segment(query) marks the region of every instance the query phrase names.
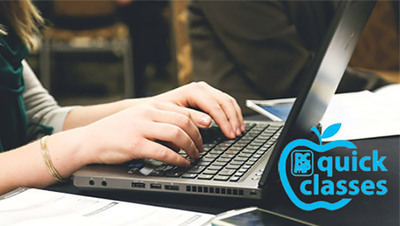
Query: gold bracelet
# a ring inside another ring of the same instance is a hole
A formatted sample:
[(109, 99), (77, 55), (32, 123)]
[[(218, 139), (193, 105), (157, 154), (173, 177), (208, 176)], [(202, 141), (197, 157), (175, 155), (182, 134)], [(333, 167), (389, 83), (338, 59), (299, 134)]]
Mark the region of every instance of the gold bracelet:
[(53, 177), (56, 180), (60, 182), (66, 182), (66, 180), (61, 176), (60, 175), (55, 168), (51, 160), (47, 146), (47, 137), (49, 136), (45, 136), (41, 138), (40, 143), (42, 153), (47, 167), (50, 173)]

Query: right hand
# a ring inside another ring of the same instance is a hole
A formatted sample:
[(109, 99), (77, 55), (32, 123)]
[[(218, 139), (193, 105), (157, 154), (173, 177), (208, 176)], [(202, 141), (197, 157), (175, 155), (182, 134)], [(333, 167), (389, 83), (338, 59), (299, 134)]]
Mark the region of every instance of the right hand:
[[(85, 127), (87, 134), (87, 138), (92, 145), (88, 152), (85, 155), (88, 163), (119, 164), (134, 159), (151, 158), (175, 165), (186, 166), (190, 165), (189, 161), (175, 151), (181, 148), (192, 158), (198, 158), (200, 153), (203, 149), (202, 139), (197, 127), (205, 127), (209, 124), (208, 120), (202, 124), (198, 122), (194, 123), (188, 108), (182, 107), (169, 103), (162, 103), (148, 102), (122, 111), (100, 120)], [(211, 119), (206, 113), (203, 117)], [(167, 144), (167, 145), (160, 144), (160, 141)]]

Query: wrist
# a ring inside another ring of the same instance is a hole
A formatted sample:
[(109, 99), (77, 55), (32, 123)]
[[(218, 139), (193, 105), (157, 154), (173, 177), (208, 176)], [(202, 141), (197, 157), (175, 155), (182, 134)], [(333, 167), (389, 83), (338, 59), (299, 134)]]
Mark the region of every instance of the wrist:
[(96, 163), (96, 156), (97, 156), (96, 152), (100, 151), (102, 147), (101, 143), (102, 143), (100, 139), (99, 140), (97, 135), (96, 137), (96, 132), (97, 131), (89, 129), (93, 126), (87, 125), (89, 126), (82, 127), (75, 129), (74, 133), (76, 134), (72, 135), (77, 138), (76, 141), (78, 149), (77, 147), (76, 152), (76, 159), (78, 159), (78, 163), (79, 167), (82, 167), (89, 164), (93, 164)]
[(149, 100), (150, 99), (149, 97), (145, 97), (145, 98), (126, 99), (119, 101), (121, 108), (121, 110), (132, 107), (136, 106), (145, 102)]
[[(89, 156), (85, 153), (87, 150), (88, 145), (86, 141), (86, 136), (84, 131), (82, 128), (78, 128), (54, 134), (48, 137), (46, 142), (46, 146), (48, 154), (48, 158), (51, 159), (53, 167), (59, 174), (63, 178), (67, 178), (78, 169), (86, 165), (91, 163)], [(41, 148), (43, 154), (43, 148), (38, 141), (34, 148), (36, 149)], [(41, 156), (42, 160), (41, 164), (45, 166), (45, 159), (42, 153)]]

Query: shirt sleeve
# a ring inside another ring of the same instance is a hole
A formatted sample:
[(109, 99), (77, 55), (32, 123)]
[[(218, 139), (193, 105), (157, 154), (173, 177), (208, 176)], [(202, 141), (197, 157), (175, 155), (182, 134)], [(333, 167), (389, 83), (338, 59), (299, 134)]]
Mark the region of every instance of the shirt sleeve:
[(71, 110), (75, 107), (60, 107), (56, 101), (41, 84), (35, 74), (25, 60), (22, 62), (23, 66), (23, 74), (25, 85), (25, 89), (23, 93), (24, 104), (27, 116), (28, 124), (28, 136), (31, 137), (35, 134), (37, 134), (37, 129), (39, 124), (50, 127), (53, 127), (53, 133), (62, 131), (63, 125), (66, 117), (70, 110)]

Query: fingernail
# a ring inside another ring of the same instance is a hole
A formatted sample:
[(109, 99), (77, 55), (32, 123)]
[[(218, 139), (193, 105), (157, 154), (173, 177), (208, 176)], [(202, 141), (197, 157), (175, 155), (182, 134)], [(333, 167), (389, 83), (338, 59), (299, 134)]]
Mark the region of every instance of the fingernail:
[(241, 128), (242, 132), (245, 132), (246, 130), (246, 129), (245, 125), (242, 125)]
[(236, 136), (233, 130), (232, 129), (230, 134), (232, 138), (236, 137)]
[(189, 160), (185, 160), (185, 166), (190, 166), (191, 164)]
[(239, 128), (237, 128), (236, 133), (237, 136), (240, 136), (242, 132), (241, 131)]
[(202, 116), (200, 120), (200, 123), (203, 125), (208, 126), (209, 125), (211, 121), (211, 117), (209, 116)]

